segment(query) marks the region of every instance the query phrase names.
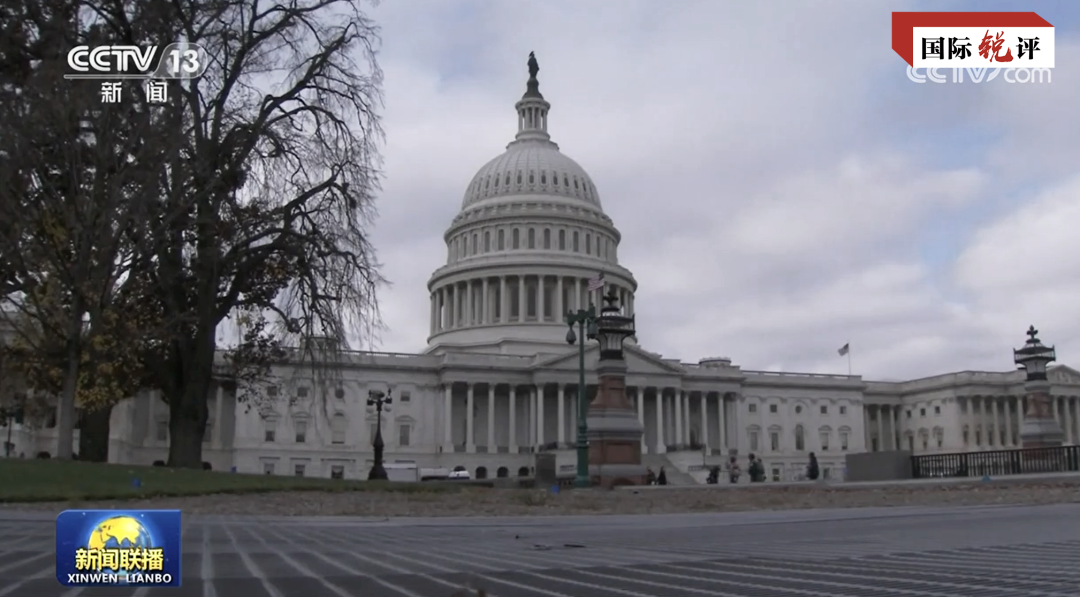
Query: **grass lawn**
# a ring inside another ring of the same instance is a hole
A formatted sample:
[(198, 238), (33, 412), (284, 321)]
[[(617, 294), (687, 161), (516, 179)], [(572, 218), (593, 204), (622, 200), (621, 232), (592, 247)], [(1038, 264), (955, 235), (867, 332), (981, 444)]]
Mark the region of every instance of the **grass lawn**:
[(102, 499), (129, 499), (168, 496), (200, 495), (230, 493), (259, 493), (277, 491), (390, 491), (431, 493), (459, 491), (465, 488), (436, 482), (376, 482), (267, 475), (255, 475), (169, 468), (52, 460), (0, 458), (0, 502), (34, 502)]

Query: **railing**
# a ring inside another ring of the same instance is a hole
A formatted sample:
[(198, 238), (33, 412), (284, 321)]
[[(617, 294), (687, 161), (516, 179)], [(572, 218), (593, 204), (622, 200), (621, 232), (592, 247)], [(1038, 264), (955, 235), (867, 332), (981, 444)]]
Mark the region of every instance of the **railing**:
[(790, 372), (764, 371), (749, 370), (743, 370), (741, 372), (749, 377), (770, 377), (791, 378), (814, 379), (827, 379), (849, 381), (856, 380), (859, 376), (851, 375), (810, 373)]
[(1002, 476), (1024, 474), (1063, 472), (1080, 472), (1080, 446), (1064, 446), (1060, 447), (1036, 448), (948, 454), (935, 454), (912, 456), (912, 472), (914, 478)]

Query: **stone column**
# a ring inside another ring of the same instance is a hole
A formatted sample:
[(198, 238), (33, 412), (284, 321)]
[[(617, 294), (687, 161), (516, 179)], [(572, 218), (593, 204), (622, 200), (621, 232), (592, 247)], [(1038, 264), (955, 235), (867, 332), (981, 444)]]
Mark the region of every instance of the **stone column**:
[(1006, 436), (1008, 447), (1016, 447), (1017, 444), (1014, 432), (1014, 419), (1012, 407), (1012, 396), (1004, 396), (1002, 399), (1003, 404)]
[(496, 386), (492, 383), (488, 383), (487, 411), (487, 453), (497, 453), (497, 446), (494, 435), (495, 427), (495, 398)]
[(537, 407), (536, 400), (536, 396), (534, 391), (528, 393), (528, 407), (529, 411), (527, 427), (528, 429), (528, 440), (531, 447), (535, 449), (537, 445), (536, 424)]
[(505, 323), (509, 322), (509, 305), (507, 281), (507, 276), (500, 276), (500, 291), (499, 298), (500, 304), (499, 323)]
[[(634, 387), (634, 399), (638, 420), (644, 430), (644, 402), (642, 389), (639, 387)], [(642, 452), (647, 453), (648, 449), (646, 445), (644, 432), (642, 433), (641, 442)]]
[(662, 388), (655, 388), (656, 414), (656, 444), (657, 454), (662, 454), (666, 453), (665, 437), (664, 428), (665, 430), (663, 407), (663, 393)]
[[(1073, 396), (1073, 412), (1074, 420), (1080, 427), (1080, 397)], [(1080, 438), (1073, 437), (1077, 440), (1075, 443), (1080, 444)]]
[(518, 303), (518, 307), (519, 313), (517, 321), (523, 323), (526, 319), (526, 291), (525, 276), (519, 274), (518, 279), (519, 284)]
[(992, 414), (994, 433), (992, 445), (1000, 449), (1004, 448), (1004, 435), (1002, 426), (1002, 406), (999, 397), (993, 396), (989, 398), (992, 408)]
[(537, 278), (537, 321), (542, 322), (546, 321), (545, 317), (546, 305), (546, 294), (545, 290), (546, 282), (546, 275), (539, 275)]
[(544, 386), (542, 385), (535, 386), (535, 390), (537, 397), (537, 444), (540, 445), (546, 443), (545, 437), (544, 402)]
[(701, 423), (700, 427), (701, 431), (701, 441), (707, 453), (711, 453), (711, 448), (709, 440), (708, 421), (708, 392), (700, 392), (700, 415)]
[(559, 275), (556, 279), (555, 314), (554, 312), (556, 322), (561, 322), (565, 320), (566, 310), (564, 303), (564, 295), (563, 276)]
[(475, 306), (473, 289), (474, 285), (473, 280), (468, 280), (466, 283), (466, 302), (467, 306), (464, 321), (466, 328), (475, 324)]
[(459, 299), (459, 287), (457, 283), (454, 283), (452, 290), (452, 294), (451, 298), (452, 304), (452, 313), (449, 319), (449, 328), (458, 328), (460, 310)]
[(474, 428), (475, 409), (474, 394), (474, 385), (468, 382), (467, 387), (466, 424), (466, 451), (474, 454), (476, 450)]
[(517, 427), (516, 408), (517, 404), (516, 386), (510, 384), (509, 391), (509, 403), (508, 407), (509, 413), (509, 452), (513, 454), (518, 453), (517, 434)]
[(899, 418), (900, 407), (891, 407), (889, 411), (891, 419), (893, 431), (893, 435), (892, 439), (893, 445), (893, 450), (901, 450), (902, 448), (900, 438), (901, 438)]
[(884, 409), (881, 405), (875, 406), (876, 412), (876, 422), (878, 441), (877, 451), (885, 451), (886, 449), (884, 433)]
[(583, 308), (582, 299), (581, 278), (577, 277), (573, 280), (575, 280), (575, 298), (574, 302), (575, 306), (575, 310), (579, 310)]
[(626, 363), (622, 358), (612, 359), (601, 358), (597, 365), (598, 383), (597, 395), (588, 408), (589, 474), (593, 484), (607, 488), (615, 485), (630, 484), (640, 485), (645, 483), (646, 470), (641, 461), (641, 444), (642, 428), (626, 395), (625, 381)]
[(565, 441), (566, 416), (565, 409), (565, 387), (563, 383), (558, 384), (557, 403), (557, 417), (558, 421), (557, 440), (561, 448)]
[(727, 405), (726, 395), (722, 392), (717, 392), (718, 412), (718, 423), (717, 427), (718, 437), (718, 445), (722, 455), (727, 457), (727, 442), (726, 425), (727, 419), (726, 415)]
[(453, 451), (452, 429), (453, 422), (452, 411), (452, 394), (453, 384), (448, 382), (445, 386), (444, 405), (444, 452), (449, 452)]
[(681, 390), (673, 390), (673, 413), (675, 429), (674, 430), (675, 441), (676, 445), (682, 446), (685, 442), (683, 425), (684, 421), (682, 414), (682, 394)]
[(429, 335), (435, 335), (436, 331), (437, 292), (432, 292), (430, 296), (430, 312)]
[(481, 318), (481, 324), (487, 324), (491, 323), (491, 306), (489, 281), (487, 277), (485, 277), (482, 282)]

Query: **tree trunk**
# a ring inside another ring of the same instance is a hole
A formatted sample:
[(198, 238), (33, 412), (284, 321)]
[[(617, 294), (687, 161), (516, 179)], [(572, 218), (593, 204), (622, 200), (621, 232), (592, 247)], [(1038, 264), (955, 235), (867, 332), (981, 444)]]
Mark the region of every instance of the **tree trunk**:
[(72, 306), (72, 318), (69, 326), (66, 350), (67, 365), (63, 382), (61, 394), (58, 398), (56, 414), (57, 444), (57, 459), (72, 459), (74, 441), (73, 434), (75, 423), (75, 400), (78, 383), (81, 351), (82, 315), (81, 301), (75, 296)]
[(83, 461), (98, 462), (108, 462), (109, 450), (109, 441), (112, 405), (89, 411), (83, 411), (80, 422), (79, 459)]
[(203, 440), (208, 416), (207, 396), (213, 372), (213, 364), (216, 347), (214, 329), (208, 334), (201, 334), (188, 354), (182, 355), (178, 361), (184, 363), (182, 381), (169, 396), (169, 405), (170, 417), (169, 422), (170, 438), (168, 467), (201, 469)]

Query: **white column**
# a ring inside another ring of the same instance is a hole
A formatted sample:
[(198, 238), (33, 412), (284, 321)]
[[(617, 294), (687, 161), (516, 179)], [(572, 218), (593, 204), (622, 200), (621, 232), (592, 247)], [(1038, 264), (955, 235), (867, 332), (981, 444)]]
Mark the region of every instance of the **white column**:
[(636, 312), (635, 309), (635, 304), (634, 295), (630, 292), (627, 303), (629, 308), (629, 314), (632, 315)]
[(575, 297), (574, 302), (575, 306), (575, 310), (579, 310), (583, 308), (582, 301), (582, 297), (581, 278), (579, 277), (574, 278), (575, 284), (575, 291), (574, 295)]
[(1009, 447), (1015, 447), (1016, 443), (1016, 439), (1013, 430), (1013, 426), (1014, 418), (1012, 414), (1012, 400), (1010, 396), (1005, 396), (1001, 398), (1003, 406), (1004, 420), (1006, 436), (1006, 445)]
[(680, 390), (673, 390), (673, 414), (675, 426), (674, 432), (675, 436), (675, 444), (680, 445), (685, 444), (684, 427), (684, 418), (682, 413), (683, 409), (683, 392)]
[(561, 382), (558, 386), (557, 405), (558, 431), (557, 436), (557, 440), (561, 446), (565, 441), (565, 430), (566, 426), (565, 409), (565, 386)]
[(458, 327), (460, 310), (459, 291), (459, 285), (454, 282), (452, 289), (452, 294), (451, 298), (452, 304), (452, 313), (449, 318), (449, 328), (454, 328)]
[(495, 384), (488, 383), (487, 413), (487, 439), (486, 443), (488, 447), (488, 453), (497, 453), (494, 433), (495, 427)]
[(489, 280), (485, 277), (482, 282), (481, 313), (481, 319), (480, 323), (485, 325), (491, 323), (491, 305)]
[(536, 437), (536, 426), (537, 404), (535, 391), (528, 392), (528, 405), (529, 411), (527, 427), (528, 431), (528, 440), (531, 447), (535, 448), (537, 444)]
[(663, 388), (656, 388), (656, 435), (657, 453), (662, 454), (666, 452), (664, 428), (663, 403)]
[[(1073, 412), (1074, 422), (1080, 427), (1080, 397), (1074, 396), (1072, 401), (1073, 407)], [(1074, 434), (1075, 443), (1080, 444), (1080, 438), (1076, 438)]]
[(884, 417), (884, 409), (880, 405), (876, 407), (876, 422), (878, 442), (878, 451), (885, 451), (884, 432), (884, 425), (883, 421)]
[(645, 440), (644, 425), (644, 416), (643, 393), (639, 387), (634, 387), (634, 391), (635, 405), (639, 424), (642, 426), (642, 431), (641, 442), (642, 453), (647, 453), (647, 448)]
[(471, 326), (475, 324), (475, 305), (473, 289), (474, 285), (473, 280), (468, 280), (466, 283), (466, 301), (467, 307), (464, 322), (464, 326)]
[(537, 321), (541, 322), (545, 321), (546, 298), (545, 287), (546, 276), (540, 274), (537, 278)]
[(727, 457), (727, 450), (726, 418), (727, 403), (725, 394), (722, 392), (718, 392), (718, 444), (723, 456)]
[(1002, 429), (1000, 419), (1000, 405), (997, 396), (992, 396), (988, 398), (988, 402), (991, 411), (992, 425), (994, 430), (991, 439), (990, 445), (999, 449), (1002, 447), (1001, 434)]
[(212, 446), (219, 449), (222, 447), (221, 438), (222, 422), (225, 394), (223, 385), (219, 380), (217, 384), (215, 411), (212, 433)]
[(526, 293), (525, 278), (522, 274), (518, 276), (519, 282), (518, 305), (519, 315), (517, 321), (520, 322), (524, 322), (526, 317)]
[(500, 276), (500, 293), (499, 297), (500, 303), (500, 312), (499, 323), (507, 323), (509, 320), (509, 303), (507, 289), (507, 276)]
[(430, 296), (430, 312), (429, 335), (434, 335), (436, 332), (435, 321), (436, 323), (436, 305), (437, 303), (436, 292), (432, 292)]
[(709, 442), (708, 421), (708, 392), (700, 392), (700, 414), (701, 422), (700, 426), (701, 432), (701, 442), (708, 452), (710, 448)]
[(475, 452), (474, 417), (475, 410), (474, 393), (474, 385), (470, 382), (467, 386), (466, 425), (466, 438), (465, 440), (467, 452)]
[(509, 403), (508, 407), (509, 411), (509, 453), (518, 453), (517, 435), (516, 433), (517, 429), (516, 406), (517, 401), (516, 388), (513, 384), (509, 386)]
[(894, 435), (892, 439), (893, 443), (892, 450), (898, 450), (902, 449), (900, 442), (901, 432), (900, 434), (899, 411), (899, 407), (890, 407), (890, 413)]
[(544, 427), (544, 387), (538, 384), (535, 388), (537, 399), (537, 444), (545, 444)]
[(1018, 446), (1022, 446), (1022, 435), (1023, 427), (1026, 416), (1024, 400), (1023, 395), (1015, 397), (1017, 405), (1017, 421), (1018, 423), (1017, 428), (1018, 432), (1017, 434), (1016, 443)]
[(556, 322), (561, 322), (565, 319), (566, 311), (564, 300), (564, 295), (563, 276), (556, 276), (556, 295), (555, 300), (556, 310), (554, 314)]
[(452, 382), (445, 385), (444, 406), (444, 451), (452, 451), (453, 442), (452, 437), (452, 426), (453, 422), (452, 411)]

